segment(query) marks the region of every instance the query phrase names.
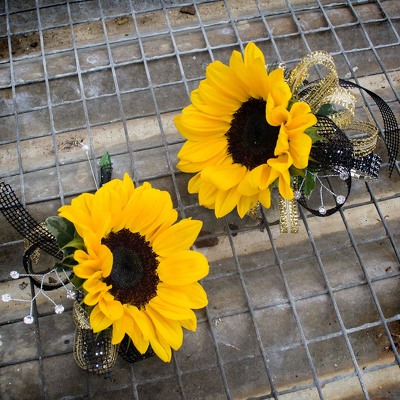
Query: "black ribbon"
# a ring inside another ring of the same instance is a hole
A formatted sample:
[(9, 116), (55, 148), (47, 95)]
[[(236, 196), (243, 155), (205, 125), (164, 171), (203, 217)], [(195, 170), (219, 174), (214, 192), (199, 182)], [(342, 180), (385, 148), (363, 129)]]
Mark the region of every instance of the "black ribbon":
[(339, 79), (340, 86), (347, 88), (351, 87), (360, 89), (367, 93), (374, 101), (378, 107), (381, 113), (383, 121), (385, 133), (384, 137), (384, 141), (387, 148), (389, 159), (389, 177), (391, 176), (396, 162), (399, 151), (400, 145), (400, 133), (397, 121), (394, 114), (391, 109), (385, 101), (379, 96), (375, 93), (357, 84), (347, 80)]

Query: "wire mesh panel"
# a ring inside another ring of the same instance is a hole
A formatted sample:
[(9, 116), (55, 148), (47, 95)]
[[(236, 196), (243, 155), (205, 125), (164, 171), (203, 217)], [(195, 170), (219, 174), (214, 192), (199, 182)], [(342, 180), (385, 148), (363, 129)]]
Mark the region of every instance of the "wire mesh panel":
[[(0, 1), (0, 180), (10, 184), (23, 204), (39, 223), (80, 193), (94, 191), (99, 180), (98, 161), (107, 150), (112, 158), (114, 178), (128, 172), (138, 185), (148, 180), (156, 188), (168, 190), (181, 217), (192, 217), (204, 221), (203, 232), (194, 246), (210, 260), (210, 274), (202, 283), (209, 297), (209, 305), (198, 313), (198, 331), (185, 333), (184, 343), (168, 365), (154, 357), (130, 365), (120, 358), (108, 378), (87, 374), (78, 368), (72, 356), (74, 328), (71, 303), (55, 290), (49, 296), (64, 304), (67, 311), (59, 316), (39, 296), (35, 305), (36, 324), (27, 326), (22, 322), (27, 311), (24, 303), (0, 303), (0, 397), (6, 399), (35, 398), (95, 398), (236, 399), (394, 399), (400, 397), (399, 353), (400, 327), (399, 245), (400, 241), (399, 169), (396, 163), (391, 179), (383, 141), (377, 146), (383, 161), (379, 181), (355, 181), (347, 204), (334, 215), (322, 219), (301, 210), (300, 231), (296, 234), (279, 234), (279, 209), (263, 210), (260, 219), (240, 218), (234, 213), (217, 220), (213, 212), (198, 205), (197, 198), (187, 193), (188, 175), (177, 170), (177, 153), (184, 142), (172, 120), (189, 102), (189, 94), (204, 79), (206, 66), (216, 59), (228, 64), (232, 50), (242, 51), (249, 40), (261, 47), (268, 63), (285, 63), (289, 69), (312, 50), (326, 50), (333, 55), (339, 76), (369, 88), (383, 98), (399, 117), (400, 49), (399, 39), (400, 13), (397, 0), (252, 0), (202, 1), (56, 0)], [(28, 299), (32, 294), (26, 281), (9, 279), (9, 271), (22, 269), (23, 239), (0, 215), (0, 292)], [(367, 96), (363, 98), (373, 118), (384, 134), (382, 118), (375, 103)]]

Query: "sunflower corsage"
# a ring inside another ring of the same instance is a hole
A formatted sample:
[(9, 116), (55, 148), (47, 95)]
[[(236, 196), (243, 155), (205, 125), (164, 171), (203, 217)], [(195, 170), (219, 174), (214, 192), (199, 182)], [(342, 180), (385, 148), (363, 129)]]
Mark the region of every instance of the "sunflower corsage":
[(178, 214), (174, 208), (169, 193), (155, 189), (148, 182), (136, 188), (127, 173), (123, 179), (114, 179), (104, 185), (93, 194), (85, 193), (73, 199), (71, 203), (60, 208), (58, 217), (52, 217), (47, 220), (47, 226), (62, 247), (66, 256), (63, 261), (64, 266), (69, 263), (75, 275), (74, 283), (83, 293), (83, 305), (89, 317), (90, 326), (95, 334), (105, 331), (110, 331), (112, 345), (117, 345), (127, 338), (142, 355), (150, 348), (163, 361), (171, 361), (172, 350), (180, 349), (183, 339), (183, 328), (195, 331), (197, 322), (193, 309), (203, 308), (207, 303), (206, 293), (198, 281), (208, 274), (208, 262), (202, 254), (190, 249), (201, 229), (202, 222), (188, 218), (177, 222)]
[[(267, 67), (262, 51), (252, 42), (245, 47), (244, 55), (234, 50), (228, 66), (217, 60), (207, 66), (206, 77), (191, 94), (191, 103), (174, 120), (177, 129), (187, 140), (179, 151), (177, 167), (183, 172), (195, 174), (188, 183), (188, 193), (198, 194), (199, 204), (214, 210), (216, 218), (223, 217), (236, 208), (239, 216), (243, 217), (259, 203), (266, 208), (271, 207), (271, 190), (276, 187), (279, 193), (280, 226), (282, 232), (296, 232), (298, 228), (297, 202), (318, 216), (326, 216), (338, 210), (344, 203), (349, 193), (351, 176), (364, 176), (376, 178), (381, 159), (372, 152), (375, 147), (378, 134), (376, 126), (370, 121), (355, 121), (356, 96), (348, 89), (357, 85), (339, 79), (331, 56), (324, 52), (314, 52), (307, 56), (291, 71), (285, 71), (285, 66)], [(324, 77), (311, 82), (307, 81), (309, 70), (318, 65), (328, 71)], [(344, 194), (332, 189), (323, 179), (331, 179), (335, 176), (344, 182)], [(351, 130), (364, 133), (365, 138), (352, 140), (347, 133)], [(397, 150), (392, 147), (389, 151), (391, 162), (396, 159)], [(317, 206), (309, 199), (317, 187)], [(330, 210), (326, 205), (329, 196), (333, 198), (334, 205)]]

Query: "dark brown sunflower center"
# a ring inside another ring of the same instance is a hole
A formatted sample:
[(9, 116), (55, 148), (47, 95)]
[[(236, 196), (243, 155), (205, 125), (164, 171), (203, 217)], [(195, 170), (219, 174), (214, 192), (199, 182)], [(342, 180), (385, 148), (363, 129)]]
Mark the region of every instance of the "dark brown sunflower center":
[(157, 294), (157, 286), (160, 281), (157, 272), (158, 263), (156, 256), (151, 247), (144, 237), (137, 233), (133, 233), (127, 229), (123, 229), (115, 233), (111, 232), (106, 238), (103, 238), (102, 243), (110, 249), (113, 255), (113, 264), (111, 274), (103, 281), (108, 285), (112, 285), (110, 292), (114, 297), (122, 303), (134, 305), (139, 308), (144, 308), (147, 303)]
[(230, 128), (226, 134), (228, 141), (228, 152), (232, 157), (235, 163), (241, 164), (251, 170), (260, 165), (266, 162), (269, 158), (273, 158), (280, 127), (272, 126), (266, 121), (266, 100), (250, 98), (248, 101), (244, 102), (234, 115)]

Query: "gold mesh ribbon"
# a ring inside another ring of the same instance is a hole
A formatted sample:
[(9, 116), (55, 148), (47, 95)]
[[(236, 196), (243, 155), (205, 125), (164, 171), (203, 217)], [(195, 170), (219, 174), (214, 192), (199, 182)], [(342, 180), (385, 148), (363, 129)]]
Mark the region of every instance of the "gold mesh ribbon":
[[(31, 260), (35, 265), (38, 264), (40, 257), (40, 249), (41, 248), (37, 247), (30, 256)], [(25, 238), (24, 241), (24, 250), (27, 250), (30, 246), (34, 244), (29, 240)], [(41, 222), (43, 223), (40, 223), (40, 227), (47, 230), (47, 228), (45, 222)], [(38, 227), (34, 229), (33, 233), (34, 233), (36, 237), (38, 233), (39, 235), (39, 229)]]
[[(357, 101), (357, 97), (349, 90), (340, 85), (333, 57), (329, 53), (322, 51), (315, 51), (304, 57), (290, 72), (287, 82), (291, 89), (293, 95), (297, 100), (306, 102), (310, 107), (312, 112), (315, 114), (324, 106), (329, 105), (336, 111), (328, 116), (337, 126), (349, 136), (350, 131), (362, 136), (353, 135), (347, 138), (353, 143), (353, 153), (354, 157), (363, 157), (372, 153), (376, 146), (378, 135), (378, 129), (372, 121), (359, 121), (355, 119), (355, 109)], [(294, 200), (286, 200), (280, 196), (279, 202), (280, 222), (280, 229), (281, 233), (294, 233), (298, 232), (298, 213), (297, 202)], [(311, 69), (318, 66), (323, 67), (318, 70), (322, 73), (325, 69), (325, 75), (320, 79), (314, 82), (306, 83)]]
[[(378, 129), (372, 121), (359, 121), (355, 119), (355, 108), (357, 101), (356, 96), (349, 90), (339, 85), (339, 80), (333, 58), (329, 53), (322, 51), (315, 51), (304, 57), (291, 71), (287, 81), (291, 89), (294, 96), (308, 103), (313, 113), (317, 113), (320, 108), (324, 105), (330, 104), (334, 106), (337, 112), (329, 116), (340, 129), (344, 130), (348, 133), (352, 131), (363, 133), (363, 138), (355, 138), (349, 137), (354, 147), (354, 157), (362, 157), (371, 153), (376, 146), (378, 135)], [(321, 65), (327, 69), (327, 73), (318, 81), (303, 85), (303, 83), (308, 77), (311, 68)]]
[(89, 317), (85, 309), (80, 305), (78, 301), (75, 301), (73, 308), (73, 316), (76, 326), (74, 346), (73, 355), (74, 353), (74, 358), (79, 367), (86, 371), (98, 374), (108, 373), (115, 364), (118, 353), (118, 346), (111, 344), (112, 334), (111, 329), (104, 330), (98, 333), (94, 333), (90, 326)]
[(299, 229), (298, 218), (299, 217), (298, 212), (298, 206), (296, 200), (287, 200), (280, 196), (279, 199), (280, 226), (280, 233), (298, 233)]

